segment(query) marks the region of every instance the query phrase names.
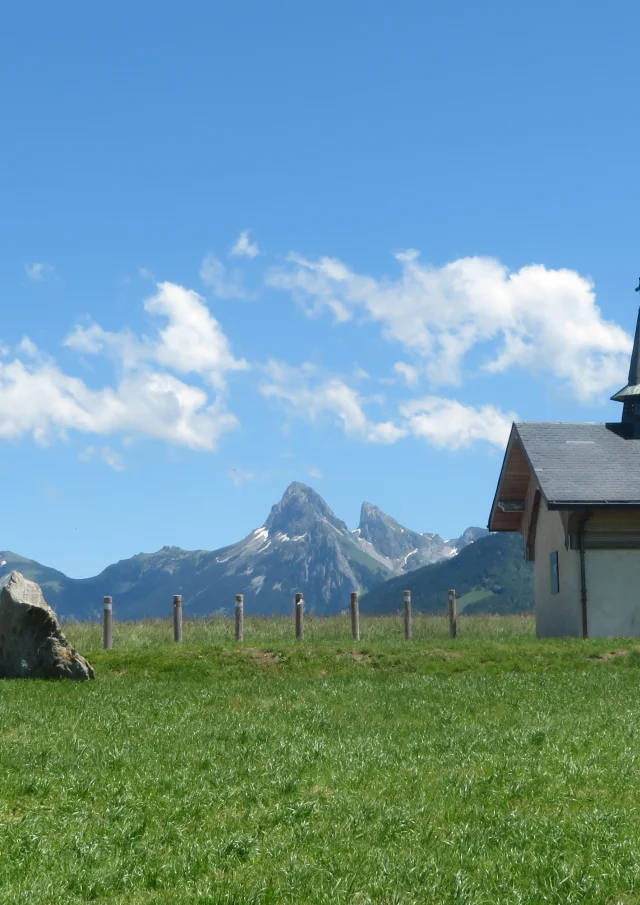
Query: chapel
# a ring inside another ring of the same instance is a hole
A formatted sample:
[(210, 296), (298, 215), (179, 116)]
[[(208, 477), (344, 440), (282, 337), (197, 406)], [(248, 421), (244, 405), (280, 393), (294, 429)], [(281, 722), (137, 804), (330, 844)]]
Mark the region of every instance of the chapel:
[(627, 386), (610, 398), (622, 404), (621, 422), (611, 423), (522, 422), (513, 424), (490, 515), (489, 530), (519, 532), (523, 535), (525, 558), (534, 564), (536, 630), (539, 637), (640, 637), (640, 316), (639, 312)]

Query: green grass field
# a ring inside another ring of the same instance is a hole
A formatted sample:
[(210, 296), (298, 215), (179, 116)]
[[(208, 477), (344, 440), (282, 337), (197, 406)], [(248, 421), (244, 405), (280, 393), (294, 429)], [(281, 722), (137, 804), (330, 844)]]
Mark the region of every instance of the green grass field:
[(67, 636), (97, 668), (95, 683), (7, 681), (0, 684), (0, 904), (13, 905), (276, 903), (457, 903), (537, 903), (640, 903), (640, 643), (631, 641), (536, 641), (530, 617), (460, 617), (459, 639), (450, 642), (443, 618), (417, 617), (412, 642), (404, 643), (399, 618), (362, 619), (362, 642), (351, 642), (347, 618), (307, 620), (305, 642), (295, 644), (291, 620), (247, 619), (244, 645), (234, 644), (230, 620), (186, 623), (183, 645), (172, 644), (170, 622), (114, 626), (114, 651), (102, 652), (100, 626), (68, 624)]

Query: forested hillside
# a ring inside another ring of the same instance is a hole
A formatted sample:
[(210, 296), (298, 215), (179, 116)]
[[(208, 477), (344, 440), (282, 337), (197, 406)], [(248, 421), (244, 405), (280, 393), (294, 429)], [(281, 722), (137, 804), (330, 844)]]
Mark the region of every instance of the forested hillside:
[(512, 613), (527, 611), (533, 609), (533, 579), (532, 566), (524, 561), (521, 536), (517, 534), (493, 534), (478, 540), (468, 546), (452, 559), (423, 567), (405, 575), (392, 579), (373, 589), (362, 598), (362, 611), (371, 614), (389, 614), (401, 608), (403, 590), (411, 589), (413, 608), (423, 612), (439, 612), (447, 606), (447, 589), (455, 587), (458, 598), (458, 609), (465, 612)]

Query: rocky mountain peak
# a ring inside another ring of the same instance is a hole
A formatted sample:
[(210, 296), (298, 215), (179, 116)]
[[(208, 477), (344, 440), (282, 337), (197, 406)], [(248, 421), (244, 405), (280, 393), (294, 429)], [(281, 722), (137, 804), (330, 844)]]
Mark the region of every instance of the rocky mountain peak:
[(380, 524), (386, 525), (389, 529), (394, 530), (399, 533), (404, 533), (406, 530), (394, 519), (385, 513), (378, 507), (367, 502), (363, 502), (361, 509), (359, 528), (361, 532), (369, 530), (375, 525)]
[(361, 508), (360, 521), (361, 523), (365, 521), (377, 518), (377, 517), (386, 515), (378, 507), (365, 501), (362, 504)]
[(459, 551), (487, 533), (485, 529), (471, 527), (467, 529), (460, 538), (445, 542), (439, 534), (425, 533), (421, 534), (404, 527), (393, 518), (374, 505), (366, 502), (362, 504), (359, 528), (354, 533), (357, 543), (371, 555), (380, 554), (395, 572), (408, 572), (427, 564), (438, 562), (456, 555)]
[[(413, 555), (424, 546), (424, 541), (420, 535), (401, 526), (397, 521), (373, 504), (363, 502), (361, 509), (360, 525), (355, 534), (360, 542), (372, 545), (378, 553), (395, 563), (399, 561), (404, 562), (407, 555)], [(396, 563), (395, 568), (403, 567)]]
[(488, 535), (489, 533), (487, 529), (478, 527), (471, 526), (464, 531), (460, 538), (454, 541), (448, 542), (454, 545), (458, 551), (479, 539)]
[(286, 490), (280, 502), (273, 507), (265, 525), (269, 532), (279, 532), (292, 536), (304, 534), (319, 522), (329, 523), (341, 533), (348, 534), (348, 529), (344, 522), (338, 519), (322, 497), (310, 487), (300, 482), (293, 482)]
[(309, 608), (317, 613), (336, 613), (348, 605), (350, 592), (372, 589), (393, 575), (404, 575), (427, 564), (456, 559), (458, 551), (486, 532), (472, 527), (456, 540), (445, 541), (437, 534), (421, 534), (406, 528), (378, 507), (366, 502), (362, 505), (360, 527), (352, 534), (317, 492), (303, 483), (295, 482), (288, 487), (264, 525), (251, 531), (245, 538), (215, 551), (187, 550), (169, 545), (154, 553), (141, 553), (111, 565), (93, 578), (75, 580), (45, 566), (0, 549), (0, 586), (15, 569), (41, 585), (49, 600), (68, 617), (98, 618), (104, 594), (112, 595), (117, 602), (119, 618), (128, 619), (170, 614), (172, 595), (181, 594), (188, 613), (199, 615), (232, 608), (235, 594), (243, 593), (248, 610), (257, 614), (289, 613), (294, 594), (301, 590)]

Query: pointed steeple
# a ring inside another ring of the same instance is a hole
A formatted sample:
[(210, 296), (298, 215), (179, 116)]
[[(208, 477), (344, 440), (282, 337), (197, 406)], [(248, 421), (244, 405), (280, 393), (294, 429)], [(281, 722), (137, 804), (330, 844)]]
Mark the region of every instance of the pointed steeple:
[[(640, 437), (640, 311), (639, 311), (636, 329), (627, 385), (610, 398), (614, 401), (623, 402), (622, 422), (635, 424), (634, 436)], [(640, 281), (636, 291), (640, 291)]]

